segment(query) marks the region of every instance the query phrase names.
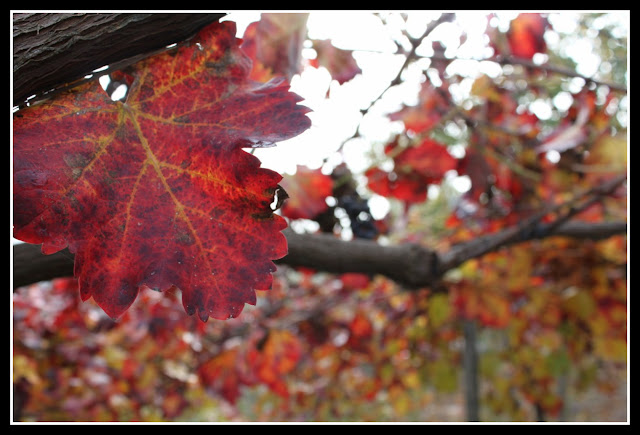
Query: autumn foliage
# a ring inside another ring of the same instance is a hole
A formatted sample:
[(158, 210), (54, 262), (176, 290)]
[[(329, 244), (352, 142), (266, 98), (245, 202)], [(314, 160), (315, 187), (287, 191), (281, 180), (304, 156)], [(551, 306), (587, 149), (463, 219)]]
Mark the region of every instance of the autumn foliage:
[[(464, 77), (455, 67), (457, 47), (410, 34), (407, 27), (394, 37), (397, 54), (407, 59), (400, 73), (426, 59), (412, 102), (403, 102), (382, 115), (392, 128), (386, 140), (372, 140), (361, 127), (376, 103), (403, 80), (392, 81), (362, 114), (354, 134), (337, 147), (338, 160), (326, 159), (321, 167), (298, 165), (293, 176), (265, 168), (249, 149), (268, 147), (293, 137), (313, 134), (312, 114), (289, 84), (310, 69), (325, 69), (335, 90), (355, 86), (367, 71), (356, 50), (341, 49), (327, 39), (311, 39), (309, 14), (264, 14), (238, 37), (232, 21), (211, 24), (193, 38), (110, 75), (129, 86), (125, 100), (114, 102), (95, 79), (13, 113), (13, 236), (52, 254), (68, 247), (75, 260), (74, 276), (20, 287), (13, 294), (13, 411), (24, 421), (420, 421), (463, 420), (470, 378), (476, 379), (481, 420), (598, 419), (594, 415), (568, 414), (569, 402), (585, 391), (616, 392), (624, 382), (627, 358), (627, 237), (623, 232), (599, 237), (600, 224), (627, 222), (627, 194), (624, 179), (627, 170), (626, 91), (617, 74), (626, 68), (626, 40), (601, 31), (600, 58), (610, 64), (596, 80), (582, 76), (554, 41), (571, 38), (554, 27), (552, 14), (522, 13), (505, 20), (489, 14), (484, 34), (491, 57), (473, 60), (493, 63), (501, 72)], [(330, 274), (313, 267), (287, 267), (286, 226), (324, 236), (374, 242), (379, 246), (424, 245), (442, 253), (480, 249), (424, 287), (410, 288), (376, 274)], [(367, 166), (351, 166), (344, 151), (350, 141), (368, 141)], [(409, 24), (403, 14), (376, 14), (383, 29), (396, 19)], [(457, 22), (452, 14), (443, 14), (425, 27)], [(567, 222), (587, 231), (554, 235)], [(575, 24), (586, 32), (595, 19), (588, 13)], [(379, 216), (371, 205), (384, 198), (387, 214)], [(458, 409), (456, 416), (443, 415), (445, 401)], [(478, 362), (468, 365), (471, 345)]]
[(53, 253), (68, 246), (76, 256), (75, 273), (83, 300), (92, 297), (113, 318), (119, 317), (135, 299), (140, 287), (163, 291), (175, 285), (182, 290), (185, 311), (206, 321), (210, 316), (220, 319), (238, 316), (246, 303), (256, 304), (254, 289), (269, 289), (274, 268), (272, 260), (286, 255), (286, 242), (280, 231), (287, 226), (282, 217), (273, 214), (270, 205), (282, 176), (259, 166), (259, 161), (241, 148), (269, 145), (296, 135), (310, 127), (305, 108), (295, 105), (301, 99), (288, 91), (288, 84), (277, 78), (261, 86), (247, 80), (252, 63), (239, 47), (233, 22), (209, 25), (187, 44), (134, 65), (127, 71), (132, 81), (126, 104), (111, 100), (96, 80), (19, 114), (14, 121), (14, 236), (29, 243), (43, 243), (43, 253)]

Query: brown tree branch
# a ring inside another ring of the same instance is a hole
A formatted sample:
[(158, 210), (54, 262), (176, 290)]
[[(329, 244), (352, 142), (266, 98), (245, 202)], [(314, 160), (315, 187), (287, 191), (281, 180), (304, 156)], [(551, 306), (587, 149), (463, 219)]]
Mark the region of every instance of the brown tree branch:
[(123, 67), (127, 59), (146, 54), (189, 38), (204, 26), (221, 18), (225, 13), (13, 13), (13, 105), (20, 106), (33, 94), (37, 95), (82, 78), (98, 68), (116, 63)]
[[(521, 223), (492, 234), (482, 236), (456, 246), (441, 256), (440, 268), (445, 272), (473, 258), (477, 258), (485, 254), (496, 250), (501, 247), (534, 239), (541, 239), (553, 235), (557, 235), (556, 230), (564, 228), (570, 219), (602, 199), (602, 197), (612, 193), (627, 180), (625, 173), (576, 195), (570, 200), (563, 203), (549, 205)], [(542, 223), (542, 218), (554, 212), (556, 216), (552, 222)], [(574, 235), (580, 234), (596, 239), (601, 237), (590, 237), (583, 227), (582, 231), (572, 229)]]
[[(571, 221), (554, 228), (552, 223), (539, 223), (515, 234), (511, 228), (457, 245), (449, 251), (441, 253), (427, 247), (415, 244), (406, 244), (395, 246), (384, 246), (372, 241), (358, 239), (345, 241), (328, 234), (298, 234), (289, 229), (284, 231), (288, 241), (289, 249), (288, 255), (275, 263), (309, 268), (334, 273), (353, 272), (385, 276), (409, 288), (418, 288), (434, 284), (444, 273), (468, 260), (504, 246), (552, 236), (562, 236), (580, 239), (600, 240), (627, 232), (627, 223), (622, 221), (595, 223)], [(67, 249), (51, 255), (41, 254), (40, 245), (26, 244), (13, 245), (13, 289), (39, 281), (73, 275), (74, 256)]]

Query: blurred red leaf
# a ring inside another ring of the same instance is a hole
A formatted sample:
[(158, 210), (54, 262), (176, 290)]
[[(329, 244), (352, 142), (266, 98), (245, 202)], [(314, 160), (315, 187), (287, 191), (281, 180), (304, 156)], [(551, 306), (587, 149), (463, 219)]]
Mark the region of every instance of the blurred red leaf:
[(375, 167), (371, 168), (364, 173), (368, 178), (368, 188), (381, 195), (394, 197), (410, 203), (421, 202), (426, 199), (428, 185), (439, 183), (447, 171), (457, 168), (458, 162), (447, 150), (445, 146), (427, 137), (418, 145), (400, 149), (397, 140), (387, 145), (384, 151), (390, 155), (394, 155), (394, 169), (390, 173)]
[(354, 351), (367, 353), (371, 352), (370, 345), (371, 347), (371, 341), (374, 331), (372, 323), (366, 313), (358, 310), (348, 325), (349, 331), (348, 339), (346, 345), (350, 350)]
[(248, 363), (258, 380), (266, 385), (274, 392), (284, 397), (288, 397), (289, 391), (282, 376), (292, 371), (296, 366), (302, 355), (302, 347), (297, 337), (289, 331), (283, 330), (270, 330), (265, 340), (261, 345), (250, 349), (247, 353), (247, 359)]
[(258, 85), (248, 80), (250, 61), (239, 48), (232, 21), (209, 25), (187, 43), (132, 65), (128, 71), (134, 78), (126, 103), (111, 100), (95, 80), (14, 114), (14, 237), (30, 243), (43, 243), (42, 251), (48, 255), (68, 246), (75, 255), (75, 270), (83, 300), (93, 297), (109, 316), (117, 319), (133, 302), (141, 288), (167, 289), (177, 285), (182, 291), (184, 309), (191, 315), (197, 312), (202, 322), (211, 317), (222, 319), (238, 316), (246, 303), (256, 303), (255, 289), (269, 289), (275, 267), (271, 260), (286, 255), (286, 240), (280, 232), (287, 223), (269, 209), (281, 175), (261, 167), (258, 159), (240, 148), (266, 145), (295, 136), (309, 127), (308, 110), (296, 104), (301, 100), (282, 79)]
[(418, 96), (418, 104), (415, 106), (405, 106), (398, 111), (388, 115), (392, 121), (401, 121), (404, 123), (406, 130), (417, 134), (428, 131), (440, 121), (443, 112), (449, 104), (448, 102), (433, 85), (429, 80), (423, 83)]
[(368, 187), (374, 192), (382, 196), (393, 197), (411, 203), (415, 203), (425, 201), (427, 194), (427, 186), (424, 179), (418, 176), (408, 176), (398, 177), (397, 174), (384, 171), (376, 167), (366, 170), (365, 175), (368, 179)]
[(546, 43), (544, 39), (544, 33), (548, 26), (548, 20), (537, 13), (523, 13), (518, 15), (515, 19), (511, 21), (510, 27), (507, 33), (507, 38), (511, 54), (517, 57), (531, 59), (535, 53), (544, 53), (546, 50)]
[(319, 67), (325, 67), (330, 73), (332, 78), (342, 84), (350, 80), (362, 72), (352, 55), (353, 51), (349, 50), (340, 49), (334, 46), (330, 40), (313, 40), (313, 48), (317, 53), (317, 58), (315, 59), (314, 66)]
[(265, 82), (277, 76), (282, 76), (289, 80), (301, 71), (302, 64), (301, 52), (307, 32), (306, 24), (308, 17), (308, 13), (263, 13), (260, 20), (249, 25), (245, 30), (241, 47), (253, 61), (253, 65), (250, 78), (261, 82)]
[(395, 163), (394, 171), (397, 173), (409, 173), (414, 172), (427, 179), (431, 183), (439, 183), (447, 171), (457, 168), (457, 160), (447, 150), (445, 146), (433, 140), (427, 138), (418, 145), (409, 147), (398, 154), (394, 159)]
[(162, 404), (162, 408), (165, 418), (172, 419), (180, 415), (183, 410), (187, 407), (189, 403), (185, 397), (183, 392), (169, 391), (164, 397)]
[(287, 193), (288, 198), (281, 209), (283, 215), (291, 219), (312, 219), (327, 209), (326, 198), (332, 195), (333, 187), (333, 181), (331, 177), (322, 173), (320, 168), (314, 170), (304, 166), (297, 166), (295, 175), (285, 175), (280, 184)]
[(366, 315), (362, 312), (358, 312), (354, 317), (350, 323), (349, 327), (352, 336), (359, 340), (371, 337), (373, 333), (373, 328), (371, 323)]
[(224, 351), (207, 361), (198, 368), (198, 374), (203, 384), (219, 392), (225, 399), (231, 403), (235, 403), (240, 394), (240, 386), (246, 383), (242, 378), (238, 370), (238, 364), (240, 356), (239, 348), (235, 347)]
[(509, 202), (515, 202), (521, 195), (523, 191), (523, 185), (516, 173), (505, 164), (496, 164), (494, 169), (495, 181), (495, 186), (509, 193), (511, 197)]
[(364, 288), (369, 284), (371, 280), (369, 276), (364, 274), (356, 273), (345, 273), (340, 276), (344, 289), (349, 290), (355, 290)]

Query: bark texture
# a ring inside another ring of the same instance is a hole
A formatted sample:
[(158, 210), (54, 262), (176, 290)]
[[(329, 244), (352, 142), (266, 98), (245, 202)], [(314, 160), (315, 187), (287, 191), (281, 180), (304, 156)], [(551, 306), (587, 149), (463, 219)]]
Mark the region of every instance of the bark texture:
[(201, 28), (225, 15), (221, 13), (14, 13), (13, 18), (13, 105), (20, 105), (31, 95), (46, 92), (59, 86), (76, 81), (98, 68), (116, 63), (122, 63), (131, 58), (160, 49), (193, 36)]

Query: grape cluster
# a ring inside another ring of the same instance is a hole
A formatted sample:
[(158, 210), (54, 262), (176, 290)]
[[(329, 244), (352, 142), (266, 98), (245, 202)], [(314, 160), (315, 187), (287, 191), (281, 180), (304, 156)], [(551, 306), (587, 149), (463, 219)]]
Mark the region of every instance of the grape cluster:
[(374, 220), (370, 213), (369, 206), (366, 200), (363, 199), (358, 196), (349, 195), (338, 198), (338, 206), (345, 210), (350, 220), (352, 233), (355, 238), (369, 239), (373, 239), (378, 235), (378, 231), (375, 225)]

